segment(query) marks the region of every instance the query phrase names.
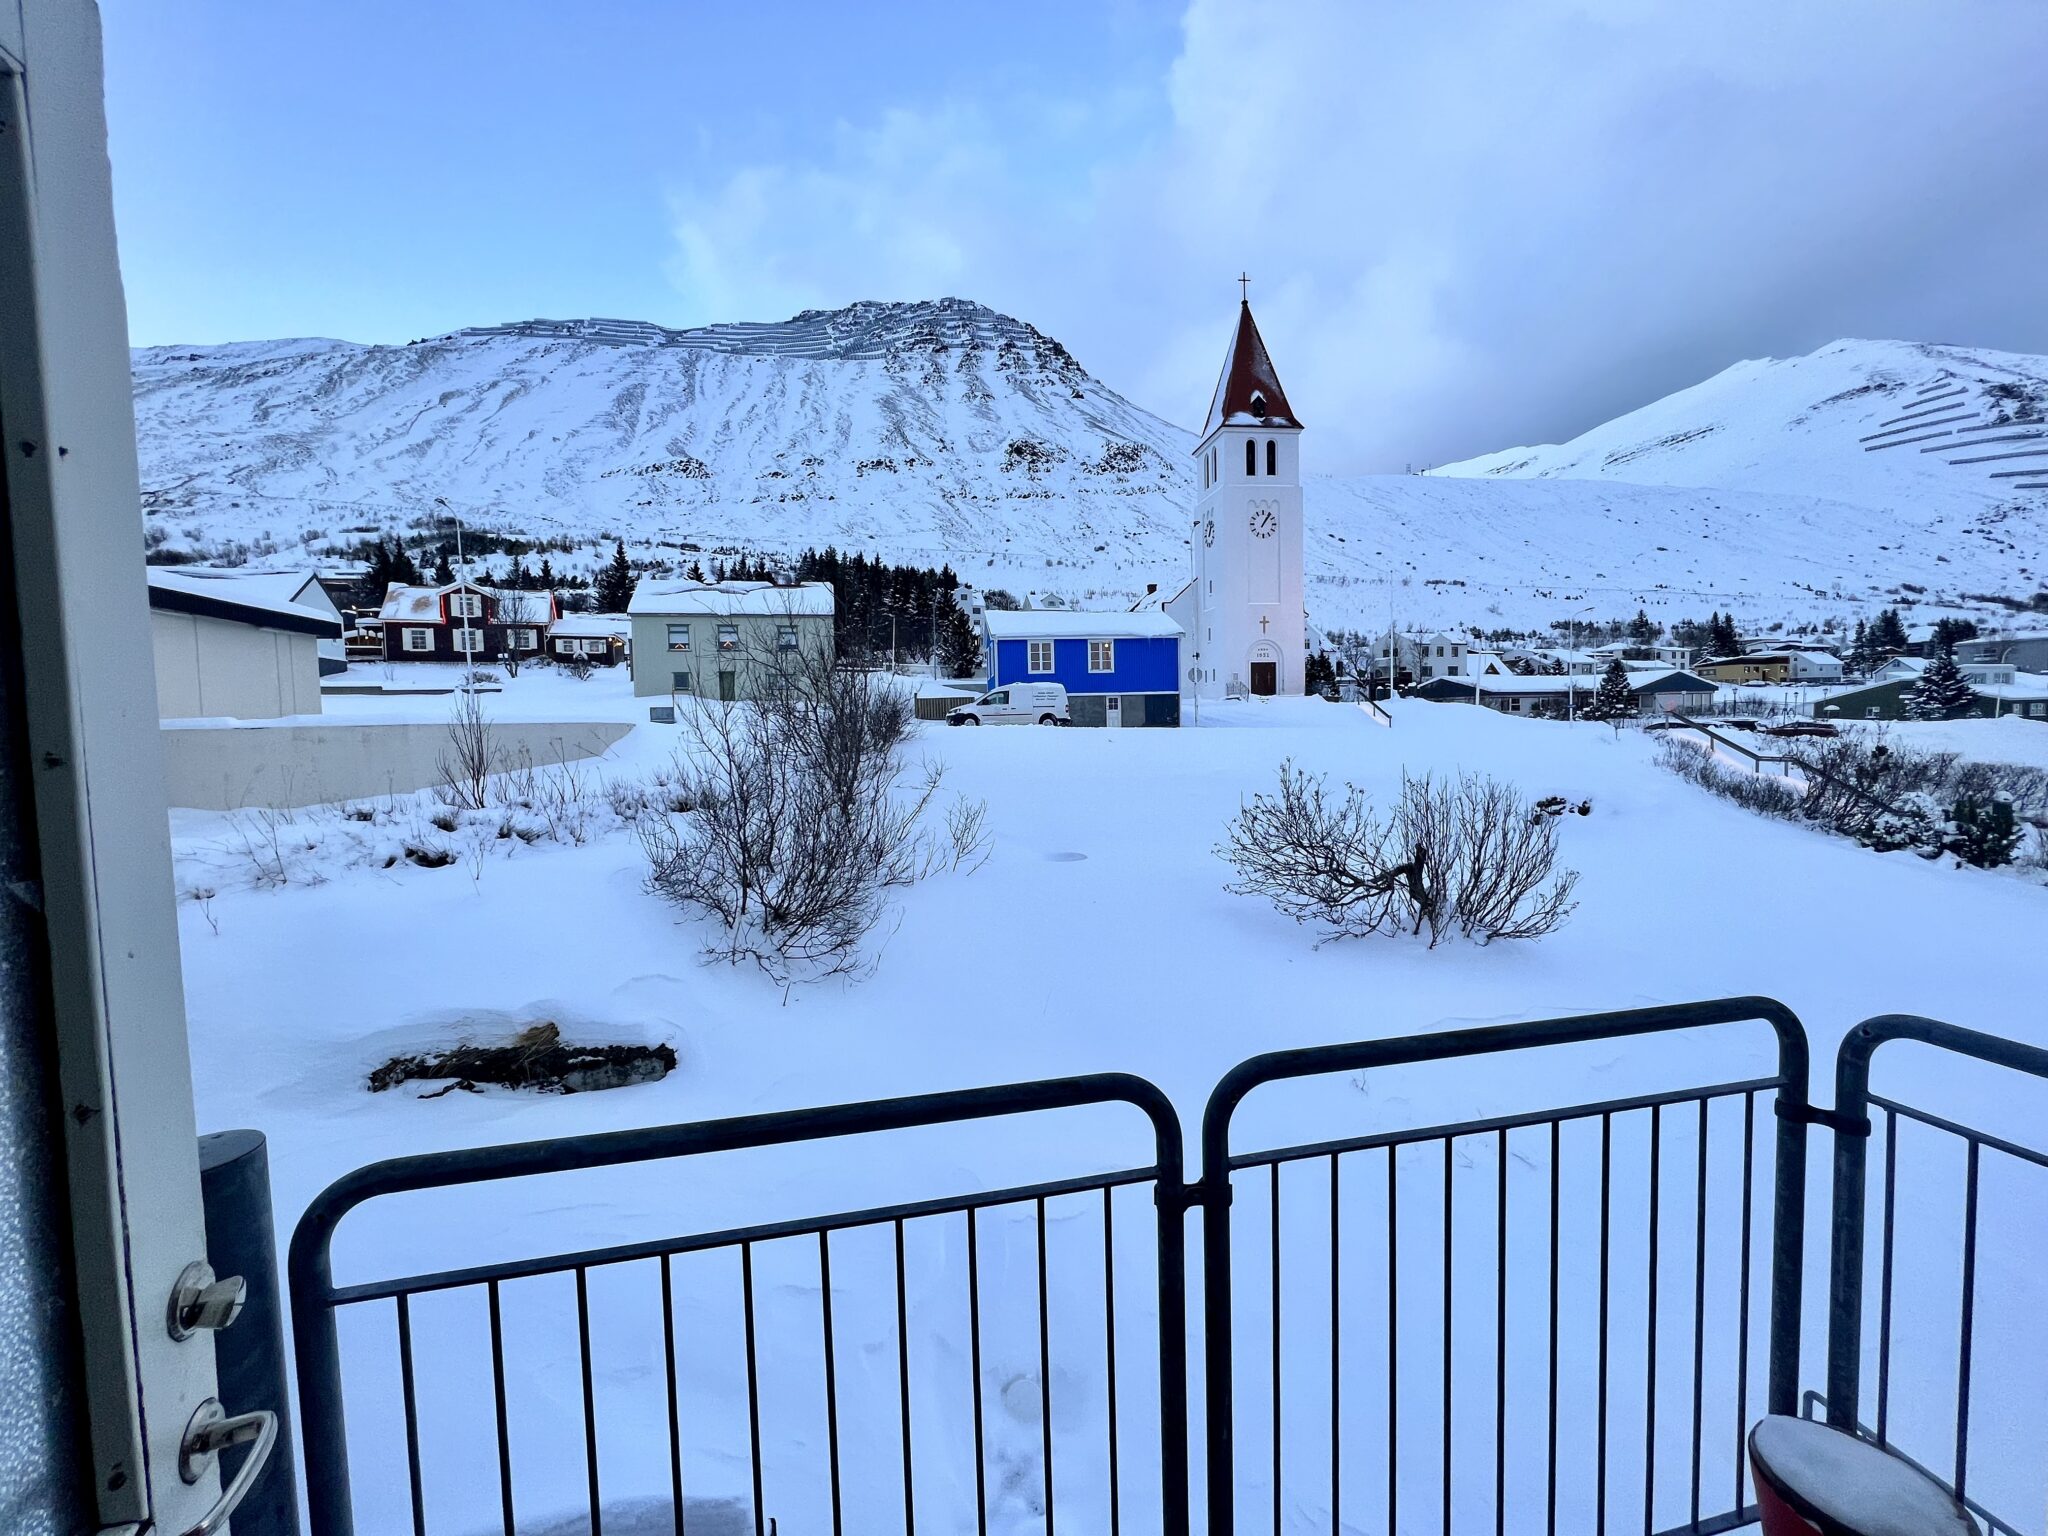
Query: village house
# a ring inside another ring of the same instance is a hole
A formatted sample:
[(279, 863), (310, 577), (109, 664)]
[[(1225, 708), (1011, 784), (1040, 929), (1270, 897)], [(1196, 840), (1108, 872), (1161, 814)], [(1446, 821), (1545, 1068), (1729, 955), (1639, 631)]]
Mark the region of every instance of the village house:
[(441, 586), (389, 585), (378, 617), (383, 634), (383, 660), (483, 663), (500, 656), (537, 657), (543, 650), (549, 632), (560, 614), (553, 592), (497, 589), (464, 580)]
[[(2016, 673), (2010, 668), (1964, 669), (1964, 675), (1971, 688), (1971, 702), (1956, 713), (1962, 718), (1985, 718), (2009, 716), (2048, 721), (2048, 677), (2031, 673)], [(1910, 719), (1911, 698), (1919, 682), (1918, 670), (1832, 693), (1812, 706), (1811, 712), (1816, 718), (1894, 721)], [(1972, 670), (1988, 673), (1997, 680), (1981, 681), (1969, 677)], [(1925, 663), (1916, 658), (1904, 658), (1924, 670)]]
[[(1457, 679), (1439, 677), (1413, 687), (1407, 696), (1437, 702), (1470, 704), (1475, 702), (1504, 713), (1562, 717), (1572, 711), (1572, 696), (1576, 694), (1576, 709), (1582, 713), (1597, 691), (1598, 684), (1576, 676), (1485, 676)], [(1655, 717), (1671, 711), (1689, 713), (1705, 709), (1714, 700), (1715, 684), (1691, 672), (1669, 668), (1629, 672), (1628, 681), (1640, 717)]]
[(629, 660), (632, 621), (629, 615), (609, 614), (565, 614), (556, 621), (549, 634), (547, 653), (559, 662), (583, 661), (596, 666), (614, 666)]
[(1703, 660), (1691, 670), (1719, 684), (1770, 684), (1785, 683), (1819, 685), (1841, 682), (1845, 669), (1840, 659), (1825, 651), (1794, 647), (1780, 647), (1736, 656)]
[(182, 570), (152, 567), (147, 572), (151, 639), (160, 718), (263, 719), (320, 712), (321, 647), (341, 644), (342, 618), (313, 576)]
[(697, 695), (727, 701), (756, 699), (778, 687), (787, 667), (836, 655), (834, 588), (824, 581), (786, 585), (754, 581), (711, 583), (683, 580), (641, 580), (627, 608), (631, 624), (628, 656), (635, 696)]
[(1182, 627), (1158, 608), (1117, 612), (1043, 609), (1023, 611), (987, 610), (983, 619), (989, 689), (1034, 681), (1060, 684), (1066, 688), (1073, 725), (1176, 726), (1180, 723)]

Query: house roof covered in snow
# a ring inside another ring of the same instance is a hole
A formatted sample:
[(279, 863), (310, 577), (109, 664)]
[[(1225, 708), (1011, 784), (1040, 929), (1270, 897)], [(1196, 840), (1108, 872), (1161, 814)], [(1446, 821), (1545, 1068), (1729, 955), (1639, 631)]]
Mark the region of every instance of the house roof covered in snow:
[(1060, 609), (989, 610), (983, 615), (991, 639), (1098, 638), (1161, 638), (1182, 636), (1181, 626), (1159, 609), (1148, 609), (1128, 612)]
[[(1554, 675), (1527, 676), (1434, 678), (1410, 691), (1429, 698), (1480, 695), (1515, 695), (1564, 694), (1570, 690), (1587, 697), (1598, 690), (1598, 680), (1586, 674), (1572, 676)], [(1628, 685), (1633, 693), (1712, 693), (1717, 685), (1684, 670), (1666, 669), (1628, 674)]]
[(1203, 443), (1224, 425), (1253, 425), (1298, 429), (1302, 424), (1294, 418), (1246, 300), (1241, 303), (1238, 325), (1226, 356), (1199, 441)]
[(551, 632), (554, 636), (601, 638), (609, 636), (624, 638), (630, 636), (631, 620), (629, 615), (584, 613), (564, 615), (552, 625)]
[(552, 606), (552, 594), (548, 592), (491, 588), (475, 582), (456, 581), (442, 586), (411, 586), (395, 583), (389, 585), (379, 615), (383, 620), (422, 623), (440, 622), (442, 596), (461, 591), (477, 593), (498, 604), (517, 604), (530, 601), (535, 609), (532, 622), (543, 622)]
[[(340, 636), (343, 626), (339, 615), (311, 573), (250, 573), (150, 567), (147, 572), (149, 599), (152, 608), (325, 637)], [(295, 600), (308, 585), (313, 589), (304, 600)]]
[(829, 616), (835, 612), (835, 592), (828, 582), (810, 582), (793, 585), (746, 581), (712, 583), (684, 580), (641, 580), (628, 605), (629, 615), (746, 616)]

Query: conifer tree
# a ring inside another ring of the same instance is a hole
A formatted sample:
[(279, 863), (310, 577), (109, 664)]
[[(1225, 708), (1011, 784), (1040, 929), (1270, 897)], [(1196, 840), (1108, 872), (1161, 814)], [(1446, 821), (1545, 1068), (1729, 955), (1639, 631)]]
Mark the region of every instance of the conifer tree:
[(1946, 720), (1954, 717), (1973, 702), (1975, 695), (1954, 659), (1952, 647), (1943, 646), (1929, 662), (1920, 679), (1905, 699), (1908, 717), (1915, 720)]
[(1904, 625), (1896, 608), (1886, 608), (1880, 612), (1871, 629), (1871, 639), (1873, 646), (1887, 657), (1900, 654), (1908, 648), (1909, 642)]
[(937, 626), (937, 661), (944, 676), (955, 678), (973, 677), (983, 666), (981, 641), (967, 614), (950, 596), (943, 596)]
[(621, 538), (616, 542), (614, 556), (598, 574), (593, 586), (594, 607), (598, 613), (625, 613), (637, 584)]
[(1850, 671), (1859, 675), (1866, 674), (1877, 664), (1872, 659), (1872, 650), (1868, 626), (1865, 620), (1859, 618), (1854, 629), (1852, 642), (1846, 660)]
[(1602, 675), (1594, 696), (1579, 711), (1585, 718), (1606, 721), (1617, 720), (1635, 714), (1637, 707), (1625, 664), (1619, 657), (1611, 659)]
[(445, 586), (452, 584), (455, 578), (448, 557), (447, 551), (443, 549), (438, 554), (433, 571), (433, 579), (436, 585)]
[(557, 586), (557, 579), (549, 558), (544, 555), (539, 566), (537, 576), (539, 590), (553, 592)]

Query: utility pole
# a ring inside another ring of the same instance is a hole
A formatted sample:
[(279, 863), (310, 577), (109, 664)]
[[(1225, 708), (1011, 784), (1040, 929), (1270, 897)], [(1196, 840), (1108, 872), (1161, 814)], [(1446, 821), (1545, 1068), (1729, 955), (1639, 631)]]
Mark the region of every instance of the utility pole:
[[(455, 527), (457, 550), (457, 564), (458, 580), (466, 587), (469, 583), (469, 574), (464, 550), (461, 519), (449, 506), (445, 498), (437, 497), (436, 504), (441, 507)], [(468, 593), (463, 595), (463, 610), (459, 616), (461, 620), (461, 631), (467, 636), (470, 632), (470, 616), (468, 612)], [(473, 670), (475, 653), (469, 640), (465, 639), (463, 651), (464, 662)]]

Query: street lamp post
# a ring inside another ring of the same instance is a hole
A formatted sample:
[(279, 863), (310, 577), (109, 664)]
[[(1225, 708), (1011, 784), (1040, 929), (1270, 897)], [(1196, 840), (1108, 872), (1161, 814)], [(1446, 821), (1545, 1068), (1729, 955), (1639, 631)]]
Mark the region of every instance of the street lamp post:
[(1575, 612), (1570, 617), (1568, 632), (1568, 659), (1566, 664), (1568, 709), (1568, 723), (1576, 723), (1576, 667), (1577, 663), (1576, 642), (1576, 618), (1594, 612), (1592, 604)]

